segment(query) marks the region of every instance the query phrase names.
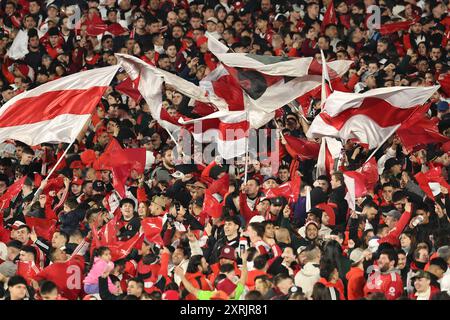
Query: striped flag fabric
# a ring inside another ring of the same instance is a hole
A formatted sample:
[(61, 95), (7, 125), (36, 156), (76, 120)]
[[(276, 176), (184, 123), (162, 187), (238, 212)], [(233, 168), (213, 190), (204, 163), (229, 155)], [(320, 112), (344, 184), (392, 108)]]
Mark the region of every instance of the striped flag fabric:
[(342, 142), (334, 138), (328, 137), (323, 137), (321, 143), (318, 157), (316, 171), (317, 169), (317, 176), (324, 175), (330, 175), (335, 169), (339, 167), (339, 163), (340, 157), (343, 147)]
[(325, 110), (320, 113), (313, 121), (307, 133), (308, 138), (317, 138), (326, 136), (340, 138), (345, 141), (352, 139), (356, 139), (363, 143), (368, 144), (370, 148), (376, 148), (398, 129), (403, 122), (407, 121), (415, 110), (426, 102), (439, 88), (439, 86), (431, 86), (429, 87), (394, 87), (374, 89), (361, 94), (334, 91), (328, 98), (324, 106)]
[(118, 70), (119, 66), (111, 66), (77, 73), (43, 84), (36, 88), (18, 95), (7, 102), (0, 110), (0, 143), (11, 138), (32, 146), (47, 142), (58, 142), (71, 143), (77, 136), (88, 120)]
[(180, 127), (170, 121), (164, 120), (164, 110), (162, 106), (162, 87), (163, 83), (174, 88), (179, 92), (188, 97), (206, 104), (211, 104), (215, 106), (219, 109), (227, 110), (228, 106), (223, 99), (208, 95), (206, 90), (184, 79), (173, 74), (150, 65), (138, 58), (125, 54), (116, 54), (120, 66), (124, 68), (128, 74), (131, 80), (136, 82), (139, 91), (149, 106), (152, 116), (161, 126), (170, 131), (174, 131)]
[(346, 199), (350, 209), (355, 210), (356, 202), (356, 198), (361, 197), (367, 193), (366, 182), (364, 174), (356, 171), (347, 171), (343, 173), (344, 177), (344, 182), (346, 186), (347, 190)]
[(439, 119), (436, 118), (430, 119), (425, 115), (431, 104), (427, 104), (422, 107), (420, 111), (411, 116), (410, 120), (402, 124), (400, 128), (397, 130), (397, 134), (406, 150), (410, 152), (416, 151), (424, 147), (429, 144), (436, 143), (440, 143), (444, 144), (450, 140), (449, 138), (441, 134), (438, 129), (438, 125)]
[[(246, 95), (245, 104), (250, 109), (255, 106), (260, 110), (268, 113), (272, 112), (321, 85), (322, 66), (318, 61), (310, 57), (304, 58), (298, 58), (278, 57), (259, 55), (240, 53), (224, 53), (225, 47), (221, 51), (216, 44), (217, 40), (213, 40), (212, 37), (208, 37), (208, 48), (221, 62), (230, 75), (237, 81)], [(330, 78), (335, 78), (344, 74), (354, 61), (340, 60), (327, 63), (330, 73)]]
[(246, 111), (219, 111), (201, 118), (185, 121), (181, 119), (179, 120), (192, 134), (194, 139), (201, 143), (208, 143), (215, 142), (217, 145), (217, 150), (222, 157), (227, 160), (242, 155), (246, 152), (246, 147), (248, 142), (248, 138), (250, 125)]

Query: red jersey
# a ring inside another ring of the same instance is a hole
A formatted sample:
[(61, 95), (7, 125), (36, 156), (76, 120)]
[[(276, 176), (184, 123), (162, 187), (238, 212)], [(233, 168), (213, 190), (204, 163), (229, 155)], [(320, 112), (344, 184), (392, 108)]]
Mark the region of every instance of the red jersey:
[(65, 262), (59, 262), (53, 263), (45, 268), (38, 274), (33, 279), (37, 281), (46, 280), (54, 281), (61, 295), (71, 300), (75, 300), (82, 295), (82, 283), (84, 276), (84, 265), (85, 261), (83, 257), (78, 255), (75, 255)]
[(403, 282), (401, 276), (397, 273), (391, 270), (391, 272), (384, 274), (377, 272), (370, 275), (364, 287), (364, 296), (367, 297), (367, 295), (371, 293), (380, 292), (384, 294), (387, 300), (395, 300), (401, 296), (403, 292)]

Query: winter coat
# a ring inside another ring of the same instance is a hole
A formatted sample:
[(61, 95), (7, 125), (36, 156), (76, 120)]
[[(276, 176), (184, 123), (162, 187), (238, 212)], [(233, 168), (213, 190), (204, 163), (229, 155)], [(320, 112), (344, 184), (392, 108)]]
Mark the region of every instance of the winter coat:
[(304, 266), (296, 275), (294, 280), (296, 286), (301, 287), (303, 292), (307, 298), (310, 298), (313, 290), (314, 284), (319, 281), (320, 277), (320, 270), (317, 264), (311, 262), (307, 262)]

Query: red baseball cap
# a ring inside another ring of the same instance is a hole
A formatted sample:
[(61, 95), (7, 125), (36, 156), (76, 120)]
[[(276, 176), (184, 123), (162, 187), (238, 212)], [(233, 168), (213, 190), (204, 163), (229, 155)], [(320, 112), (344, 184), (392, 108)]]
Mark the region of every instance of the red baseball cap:
[(72, 184), (81, 185), (83, 184), (83, 180), (77, 177), (74, 177), (72, 180)]

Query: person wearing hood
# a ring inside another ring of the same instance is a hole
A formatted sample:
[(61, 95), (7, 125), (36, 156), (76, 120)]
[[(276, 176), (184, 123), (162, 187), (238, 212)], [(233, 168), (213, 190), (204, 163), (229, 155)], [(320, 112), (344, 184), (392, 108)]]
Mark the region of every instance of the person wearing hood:
[[(335, 221), (335, 217), (333, 209), (329, 206), (325, 204), (321, 204), (314, 208), (313, 208), (308, 212), (307, 221), (314, 221), (318, 224), (319, 228), (319, 238), (323, 238), (331, 234), (331, 229), (327, 226), (323, 224), (322, 217), (326, 214), (326, 220), (327, 224), (333, 223), (334, 226)], [(305, 238), (306, 225), (301, 227), (298, 232), (301, 237)], [(325, 211), (325, 205), (327, 210), (329, 210), (328, 215)], [(333, 212), (330, 212), (330, 208), (331, 210)]]
[(302, 237), (299, 242), (300, 246), (307, 246), (311, 244), (315, 244), (316, 240), (318, 239), (320, 227), (318, 223), (315, 221), (311, 220), (306, 223), (305, 228), (305, 237)]
[(348, 300), (358, 300), (364, 297), (364, 287), (365, 283), (363, 263), (364, 259), (364, 252), (361, 248), (357, 248), (352, 251), (350, 255), (350, 259), (352, 262), (352, 266), (350, 270), (346, 275), (347, 283), (347, 294)]
[(320, 277), (320, 272), (319, 265), (321, 257), (321, 252), (318, 246), (313, 245), (305, 249), (306, 262), (302, 269), (295, 275), (294, 281), (296, 286), (301, 287), (303, 292), (308, 299), (310, 299), (312, 294), (313, 288), (315, 283), (319, 281)]

